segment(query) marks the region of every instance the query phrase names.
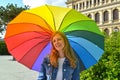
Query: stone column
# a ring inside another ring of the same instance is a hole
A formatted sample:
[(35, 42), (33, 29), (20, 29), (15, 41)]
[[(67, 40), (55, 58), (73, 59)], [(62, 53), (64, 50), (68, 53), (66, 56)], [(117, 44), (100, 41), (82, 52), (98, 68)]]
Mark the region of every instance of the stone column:
[(92, 7), (94, 7), (94, 0), (92, 0)]
[(80, 11), (80, 4), (78, 3), (77, 2), (78, 6), (78, 11)]
[(100, 5), (102, 5), (102, 0), (100, 0)]
[(113, 16), (112, 9), (110, 9), (108, 10), (109, 16), (108, 14), (109, 22), (110, 23), (112, 23), (113, 19)]
[(92, 18), (90, 19), (95, 20), (95, 13), (91, 13)]
[(109, 34), (111, 34), (113, 30), (112, 25), (109, 29)]
[(118, 14), (119, 18), (119, 23), (120, 21), (120, 7), (118, 7), (118, 12), (119, 10)]
[(85, 0), (84, 3), (84, 9), (88, 8), (87, 7), (86, 8), (87, 4)]
[(109, 3), (111, 3), (111, 0), (109, 0), (108, 4)]
[(101, 11), (99, 12), (100, 16), (100, 25), (104, 24), (103, 23), (103, 12)]
[(106, 4), (106, 0), (104, 0), (105, 5)]

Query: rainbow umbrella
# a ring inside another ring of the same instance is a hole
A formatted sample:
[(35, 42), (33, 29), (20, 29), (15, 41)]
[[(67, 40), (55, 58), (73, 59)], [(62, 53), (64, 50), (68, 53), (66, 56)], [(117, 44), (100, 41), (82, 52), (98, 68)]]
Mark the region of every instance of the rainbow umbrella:
[(104, 51), (104, 37), (102, 33), (100, 31), (98, 27), (94, 21), (73, 9), (69, 8), (61, 7), (57, 6), (45, 5), (39, 7), (28, 10), (26, 10), (22, 12), (14, 19), (7, 25), (7, 28), (5, 36), (5, 41), (7, 45), (8, 51), (14, 56), (16, 60), (29, 68), (34, 70), (39, 71), (41, 66), (41, 64), (45, 56), (50, 53), (51, 46), (50, 39), (52, 34), (56, 31), (60, 31), (65, 33), (69, 41), (71, 46), (75, 52), (79, 59), (81, 68), (84, 67), (82, 68), (86, 69), (97, 63)]

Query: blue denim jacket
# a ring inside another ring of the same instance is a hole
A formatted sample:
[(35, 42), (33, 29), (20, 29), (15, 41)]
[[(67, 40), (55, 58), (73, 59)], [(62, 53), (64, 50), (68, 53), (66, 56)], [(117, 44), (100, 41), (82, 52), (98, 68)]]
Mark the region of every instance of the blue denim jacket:
[[(58, 68), (53, 67), (50, 63), (49, 58), (45, 58), (41, 66), (41, 67), (38, 78), (37, 80), (56, 80), (57, 72), (58, 72)], [(80, 64), (76, 63), (77, 65), (78, 66), (74, 69), (70, 67), (70, 63), (67, 58), (66, 58), (63, 64), (63, 68), (62, 71), (63, 69), (62, 73), (63, 71), (63, 76), (62, 80), (80, 80), (80, 70), (79, 65)]]

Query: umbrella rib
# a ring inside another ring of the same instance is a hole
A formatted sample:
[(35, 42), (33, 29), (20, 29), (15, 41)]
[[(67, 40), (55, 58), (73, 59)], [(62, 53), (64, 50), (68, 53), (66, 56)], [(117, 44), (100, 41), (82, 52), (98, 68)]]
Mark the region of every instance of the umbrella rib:
[[(44, 28), (43, 27), (39, 27), (39, 25), (35, 27), (41, 28), (43, 31), (44, 31), (50, 35), (51, 35), (52, 32), (50, 32)], [(15, 34), (8, 37), (7, 38), (20, 34), (22, 33), (18, 33), (19, 34)], [(26, 31), (29, 32), (37, 32), (40, 33), (38, 31)], [(15, 23), (13, 24), (17, 24), (19, 23)], [(25, 32), (21, 32), (23, 33)], [(24, 24), (24, 23), (23, 22), (23, 24)], [(31, 22), (31, 24), (32, 24), (32, 23)]]
[[(44, 49), (49, 43), (48, 41), (45, 42), (48, 42), (43, 48), (41, 51), (41, 53)], [(38, 57), (34, 60), (36, 61), (37, 60), (39, 56), (36, 56)], [(32, 66), (33, 67), (35, 63), (35, 61)]]
[[(80, 47), (83, 47), (90, 55), (91, 56), (92, 56), (97, 63), (97, 60), (87, 51), (89, 50), (87, 50), (82, 46)], [(78, 44), (78, 43), (74, 41), (69, 39), (71, 41), (76, 44)]]
[[(20, 44), (26, 43), (26, 42), (31, 40), (34, 39), (41, 38), (39, 37), (33, 37), (32, 39), (28, 40), (27, 40), (16, 46), (12, 49), (9, 51), (11, 51), (16, 48), (16, 47), (22, 45)], [(44, 39), (47, 40), (49, 40), (49, 38)], [(42, 42), (41, 41), (41, 43), (42, 43)]]
[[(80, 22), (82, 21), (80, 20), (78, 21), (76, 21), (70, 24), (66, 27), (63, 29), (63, 32), (70, 27), (72, 26), (69, 26), (75, 23)], [(81, 20), (84, 21), (92, 21), (90, 20)]]
[[(32, 14), (39, 17), (43, 20), (44, 20), (44, 21), (47, 25), (50, 30), (53, 31), (49, 24), (43, 19), (45, 18), (42, 18), (42, 17), (32, 13), (28, 13), (31, 14)], [(29, 12), (25, 12), (23, 13), (27, 13)], [(43, 25), (43, 27), (44, 27), (44, 26)]]
[(55, 24), (55, 20), (52, 12), (48, 5), (45, 6), (49, 9), (49, 10), (53, 18), (54, 26), (55, 31), (56, 29)]
[(60, 30), (62, 24), (64, 20), (68, 13), (69, 13), (73, 10), (72, 9), (68, 12), (67, 13), (62, 20), (62, 21), (58, 30)]
[[(39, 42), (38, 44), (34, 45), (31, 49), (41, 43), (43, 42)], [(22, 58), (26, 57), (24, 56), (28, 54), (25, 54), (19, 61), (23, 60), (22, 59)], [(48, 42), (46, 39), (44, 42)], [(30, 51), (26, 52), (27, 53)]]
[[(101, 40), (99, 40), (99, 41), (103, 41), (104, 40), (104, 36), (101, 35), (100, 34), (97, 34), (93, 32), (87, 31), (86, 30), (74, 30), (74, 31), (65, 32), (66, 35), (69, 33), (69, 35), (75, 34), (73, 32), (77, 32), (77, 31), (80, 31), (81, 32), (81, 31), (85, 31), (89, 33), (89, 36), (90, 34), (95, 34), (95, 36), (97, 36), (97, 38), (101, 39)], [(101, 49), (104, 49), (104, 46), (101, 46), (101, 44), (98, 44), (98, 39), (96, 43), (94, 38), (94, 42), (93, 41), (91, 41), (92, 38), (91, 39), (89, 39), (91, 42), (97, 45), (97, 46), (99, 46)], [(80, 35), (80, 36), (77, 37), (81, 37), (85, 39), (89, 38), (86, 36), (84, 37)], [(99, 37), (98, 37), (99, 36)]]
[(84, 65), (83, 60), (82, 62), (81, 57), (80, 59), (77, 53), (74, 48), (72, 48), (75, 53), (76, 53), (76, 54), (77, 59), (78, 57), (80, 68), (81, 66), (80, 71), (87, 69), (86, 68)]

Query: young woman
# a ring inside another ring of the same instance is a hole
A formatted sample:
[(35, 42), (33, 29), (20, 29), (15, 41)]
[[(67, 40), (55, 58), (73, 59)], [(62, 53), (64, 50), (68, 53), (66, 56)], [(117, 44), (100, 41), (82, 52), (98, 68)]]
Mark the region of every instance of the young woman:
[(51, 40), (52, 46), (52, 47), (51, 51), (50, 56), (46, 57), (43, 62), (41, 66), (41, 69), (39, 70), (41, 70), (38, 77), (38, 80), (80, 80), (80, 70), (78, 61), (74, 53), (71, 48), (67, 38), (63, 33), (59, 32), (55, 32), (52, 36)]

